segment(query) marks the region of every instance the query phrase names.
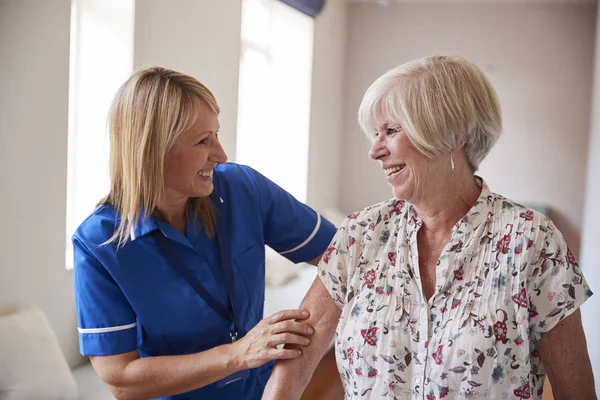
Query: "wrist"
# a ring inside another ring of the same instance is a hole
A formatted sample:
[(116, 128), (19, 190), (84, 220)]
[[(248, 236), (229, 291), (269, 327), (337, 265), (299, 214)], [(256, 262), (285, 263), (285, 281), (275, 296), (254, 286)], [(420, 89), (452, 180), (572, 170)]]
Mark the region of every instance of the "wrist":
[(239, 348), (239, 343), (235, 342), (233, 343), (224, 345), (227, 355), (226, 359), (227, 365), (227, 369), (231, 369), (237, 372), (243, 370), (248, 369), (244, 358), (242, 352)]

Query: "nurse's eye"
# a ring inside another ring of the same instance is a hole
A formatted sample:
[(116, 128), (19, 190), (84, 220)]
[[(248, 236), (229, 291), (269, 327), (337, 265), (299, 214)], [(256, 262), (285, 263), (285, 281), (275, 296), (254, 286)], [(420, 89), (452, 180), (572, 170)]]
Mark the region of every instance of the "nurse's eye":
[(209, 139), (207, 138), (209, 137), (205, 138), (201, 140), (196, 144), (198, 145), (204, 145), (208, 144)]
[(400, 128), (387, 128), (386, 131), (386, 135), (391, 136), (392, 136), (399, 132), (400, 130)]

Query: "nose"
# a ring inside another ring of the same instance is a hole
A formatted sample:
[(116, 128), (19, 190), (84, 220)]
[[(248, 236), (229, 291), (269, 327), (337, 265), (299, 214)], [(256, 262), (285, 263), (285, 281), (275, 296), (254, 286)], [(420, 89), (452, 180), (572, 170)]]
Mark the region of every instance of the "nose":
[(214, 145), (213, 148), (212, 160), (219, 164), (223, 164), (227, 162), (228, 158), (220, 142), (221, 141), (216, 140)]
[(390, 154), (385, 142), (382, 138), (383, 135), (379, 135), (372, 144), (372, 145), (369, 151), (369, 157), (374, 160), (379, 160), (384, 157)]

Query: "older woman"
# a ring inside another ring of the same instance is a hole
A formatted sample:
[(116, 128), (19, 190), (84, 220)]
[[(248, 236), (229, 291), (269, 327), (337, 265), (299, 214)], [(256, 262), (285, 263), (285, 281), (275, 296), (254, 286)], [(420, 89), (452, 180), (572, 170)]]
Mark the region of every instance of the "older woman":
[(213, 94), (194, 78), (171, 70), (156, 67), (139, 70), (123, 84), (115, 97), (109, 119), (111, 154), (111, 188), (107, 197), (78, 228), (73, 237), (75, 294), (78, 314), (80, 349), (82, 354), (90, 357), (97, 372), (118, 399), (260, 399), (275, 360), (299, 357), (300, 350), (277, 348), (282, 344), (306, 344), (313, 329), (302, 321), (309, 314), (304, 310), (286, 310), (263, 320), (265, 281), (265, 243), (294, 262), (307, 261), (316, 264), (335, 233), (333, 225), (269, 180), (249, 167), (229, 163), (219, 140), (219, 108)]
[(541, 399), (546, 374), (550, 379), (556, 399), (595, 399), (592, 372), (578, 308), (592, 294), (572, 254), (559, 231), (547, 217), (492, 192), (483, 179), (473, 174), (501, 134), (501, 112), (494, 88), (475, 65), (460, 57), (434, 56), (405, 64), (384, 74), (368, 88), (359, 110), (359, 121), (373, 142), (369, 156), (379, 163), (395, 197), (348, 216), (319, 265), (320, 272), (301, 306), (312, 312), (308, 322), (316, 328), (311, 343), (298, 359), (277, 363), (263, 399), (297, 399), (336, 331), (336, 359), (347, 399), (451, 399), (474, 398), (505, 399)]

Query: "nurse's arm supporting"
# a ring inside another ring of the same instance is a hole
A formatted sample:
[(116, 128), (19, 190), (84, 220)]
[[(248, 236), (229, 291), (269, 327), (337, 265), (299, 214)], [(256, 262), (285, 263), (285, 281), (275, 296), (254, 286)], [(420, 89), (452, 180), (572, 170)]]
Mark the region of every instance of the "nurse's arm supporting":
[[(263, 399), (290, 400), (299, 399), (309, 382), (318, 364), (328, 349), (334, 335), (337, 326), (341, 311), (331, 298), (321, 279), (317, 276), (307, 294), (303, 300), (300, 307), (309, 311), (311, 316), (305, 321), (314, 328), (315, 332), (311, 338), (310, 344), (302, 348), (302, 355), (298, 358), (286, 360), (280, 360), (276, 362), (270, 379), (264, 392)], [(289, 345), (285, 348), (298, 348), (293, 345)]]
[(236, 372), (257, 367), (273, 359), (291, 359), (299, 356), (301, 346), (291, 349), (277, 349), (276, 346), (283, 343), (287, 344), (304, 345), (310, 340), (306, 337), (312, 334), (312, 328), (304, 322), (299, 322), (294, 320), (305, 320), (308, 315), (306, 311), (294, 310), (281, 311), (262, 320), (245, 336), (234, 343), (218, 346), (209, 350), (189, 355), (163, 356), (140, 358), (139, 353), (135, 351), (116, 355), (90, 357), (96, 371), (109, 388), (115, 397), (120, 400), (143, 399), (168, 396), (186, 392), (200, 388), (220, 380)]

